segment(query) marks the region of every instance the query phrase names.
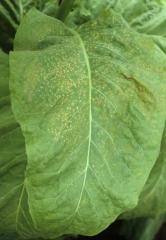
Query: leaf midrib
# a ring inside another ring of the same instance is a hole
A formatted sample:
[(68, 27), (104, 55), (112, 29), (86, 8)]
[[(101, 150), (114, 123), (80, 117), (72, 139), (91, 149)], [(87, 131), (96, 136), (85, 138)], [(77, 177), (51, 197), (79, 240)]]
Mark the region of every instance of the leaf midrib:
[(70, 29), (74, 35), (75, 36), (76, 36), (80, 43), (80, 44), (84, 57), (87, 68), (88, 73), (89, 87), (89, 132), (88, 139), (89, 137), (88, 144), (87, 159), (85, 169), (85, 174), (81, 191), (80, 196), (74, 215), (75, 217), (75, 215), (78, 211), (82, 197), (85, 186), (87, 176), (87, 172), (89, 165), (90, 152), (91, 144), (92, 125), (92, 83), (91, 72), (89, 60), (84, 44), (81, 38), (78, 33)]

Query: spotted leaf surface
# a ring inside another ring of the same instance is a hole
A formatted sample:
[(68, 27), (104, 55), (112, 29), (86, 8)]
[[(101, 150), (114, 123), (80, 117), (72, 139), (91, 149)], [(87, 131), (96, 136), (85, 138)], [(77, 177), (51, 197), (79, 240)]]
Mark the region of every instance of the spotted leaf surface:
[(10, 62), (11, 74), (10, 87), (12, 99), (12, 106), (17, 120), (20, 124), (25, 138), (28, 162), (25, 174), (25, 185), (27, 190), (29, 210), (35, 226), (39, 230), (42, 237), (47, 238), (73, 233), (85, 235), (93, 235), (103, 230), (122, 213), (135, 207), (138, 201), (138, 197), (145, 183), (159, 153), (160, 144), (165, 118), (165, 98), (164, 67), (158, 65), (155, 59), (155, 52), (153, 43), (147, 38), (131, 30), (123, 19), (112, 11), (106, 13), (100, 18), (95, 21), (89, 22), (81, 26), (75, 31), (68, 28), (61, 22), (32, 9), (23, 20), (18, 30), (15, 41), (15, 51), (10, 54)]

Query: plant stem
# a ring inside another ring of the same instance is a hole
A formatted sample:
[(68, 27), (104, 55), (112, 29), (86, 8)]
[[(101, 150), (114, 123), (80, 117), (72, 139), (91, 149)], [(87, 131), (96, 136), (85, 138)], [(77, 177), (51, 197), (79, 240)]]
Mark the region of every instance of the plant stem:
[(56, 18), (62, 21), (63, 22), (64, 22), (67, 16), (71, 10), (73, 5), (75, 1), (76, 0), (63, 0), (56, 14)]

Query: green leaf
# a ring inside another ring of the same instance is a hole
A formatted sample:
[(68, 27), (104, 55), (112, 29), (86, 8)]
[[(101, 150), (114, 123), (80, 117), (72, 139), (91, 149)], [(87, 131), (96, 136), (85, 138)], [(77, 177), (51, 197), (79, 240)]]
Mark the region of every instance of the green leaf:
[(25, 182), (28, 195), (29, 210), (36, 227), (44, 238), (52, 238), (63, 234), (73, 233), (85, 235), (93, 235), (103, 230), (123, 212), (133, 208), (137, 205), (139, 195), (158, 156), (165, 119), (165, 67), (156, 60), (154, 45), (150, 39), (131, 30), (121, 16), (112, 11), (104, 13), (103, 17), (83, 25), (79, 28), (77, 32), (68, 28), (61, 22), (32, 9), (28, 13), (21, 23), (15, 38), (15, 51), (10, 54), (10, 68), (11, 74), (10, 85), (12, 101), (12, 107), (17, 120), (20, 124), (25, 138), (28, 163), (25, 174)]
[(0, 48), (1, 48), (6, 52), (10, 52), (8, 51), (13, 50), (13, 40), (16, 33), (17, 28), (20, 23), (22, 18), (28, 10), (34, 6), (41, 11), (44, 11), (45, 14), (55, 14), (58, 7), (58, 1), (56, 0), (50, 2), (49, 0), (1, 0), (0, 5)]
[(120, 0), (113, 3), (112, 8), (117, 12), (121, 14), (129, 24), (131, 28), (143, 34), (151, 35), (152, 38), (154, 42), (157, 46), (156, 47), (156, 52), (159, 57), (159, 61), (163, 61), (165, 62), (162, 62), (166, 64), (165, 55), (163, 60), (163, 53), (159, 50), (162, 50), (166, 55), (166, 40), (165, 36), (166, 14), (166, 6), (160, 6), (153, 1), (134, 0), (130, 1), (125, 0), (125, 1)]
[(3, 232), (7, 231), (11, 231), (15, 228), (17, 215), (17, 211), (16, 204), (18, 207), (19, 199), (20, 194), (23, 187), (25, 166), (26, 162), (24, 145), (24, 141), (18, 124), (15, 120), (14, 116), (12, 112), (10, 104), (9, 89), (9, 75), (8, 56), (1, 51), (0, 52), (0, 70), (1, 74), (0, 79), (0, 175), (1, 179), (0, 188), (0, 223), (0, 231)]
[(33, 228), (34, 227), (30, 216), (27, 202), (27, 198), (25, 186), (25, 177), (24, 175), (27, 162), (27, 158), (25, 152), (25, 145), (24, 138), (21, 131), (20, 126), (16, 121), (12, 111), (9, 93), (9, 70), (8, 55), (4, 53), (0, 49), (0, 73), (1, 71), (0, 80), (0, 181), (0, 233), (6, 233), (15, 232), (19, 233), (22, 237), (33, 237), (37, 236)]
[(165, 27), (166, 23), (166, 6), (161, 6), (154, 2), (156, 1), (133, 0), (131, 1), (123, 0), (119, 0), (114, 3), (112, 7), (114, 10), (122, 15), (132, 28), (141, 33), (151, 35), (156, 35), (166, 37)]
[(16, 23), (19, 24), (20, 21), (18, 9), (17, 8), (18, 0), (15, 1), (11, 0), (1, 0), (1, 6), (4, 6), (4, 9), (9, 13), (6, 15), (10, 15), (11, 19)]
[(160, 50), (161, 53), (159, 54), (158, 54), (160, 59), (160, 61), (163, 57), (163, 63), (165, 62), (165, 66), (166, 64), (166, 59), (165, 61), (166, 56), (166, 38), (161, 36), (153, 36), (155, 35), (151, 36), (153, 40), (156, 45), (157, 46), (158, 46), (158, 53), (159, 53)]
[(89, 1), (83, 0), (76, 0), (74, 5), (73, 8), (73, 12), (72, 10), (65, 21), (65, 24), (70, 27), (76, 27), (84, 23), (97, 18), (100, 14), (102, 12), (106, 9), (109, 8), (113, 4), (111, 0), (96, 1), (92, 0), (87, 0)]
[(160, 5), (166, 5), (166, 0), (153, 0), (153, 2), (155, 2)]
[(125, 0), (118, 0), (113, 2), (112, 8), (115, 9), (113, 10), (121, 14), (129, 24), (133, 19), (134, 19), (144, 13), (148, 11), (153, 9), (155, 4), (148, 1), (140, 0), (129, 0), (131, 1)]
[(50, 1), (46, 3), (42, 11), (44, 13), (47, 15), (54, 17), (55, 17), (57, 11), (59, 7), (58, 2), (59, 1)]
[(162, 139), (160, 153), (156, 162), (154, 166), (139, 198), (139, 202), (136, 208), (129, 212), (124, 213), (121, 217), (124, 218), (131, 218), (144, 217), (149, 216), (157, 218), (162, 214), (166, 212), (166, 201), (165, 203), (166, 195), (166, 177), (165, 179), (166, 173), (166, 128), (165, 128)]
[(164, 7), (155, 6), (157, 7), (152, 10), (150, 10), (141, 15), (136, 18), (131, 22), (130, 21), (130, 26), (136, 30), (137, 31), (141, 33), (152, 35), (156, 35), (166, 37), (165, 27), (166, 25), (166, 6)]

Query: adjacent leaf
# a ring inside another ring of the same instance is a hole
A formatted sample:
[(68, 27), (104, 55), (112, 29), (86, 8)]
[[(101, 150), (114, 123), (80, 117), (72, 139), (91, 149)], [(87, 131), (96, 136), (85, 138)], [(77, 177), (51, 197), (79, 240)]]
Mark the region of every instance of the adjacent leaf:
[[(69, 26), (80, 25), (99, 16), (105, 9), (109, 9), (111, 8), (115, 11), (121, 14), (129, 24), (138, 17), (143, 16), (141, 15), (149, 11), (152, 11), (157, 8), (159, 13), (159, 8), (157, 4), (148, 0), (147, 1), (143, 0), (129, 0), (131, 1), (125, 0), (106, 0), (100, 1), (88, 0), (90, 1), (82, 0), (76, 0), (75, 5), (74, 3), (73, 11), (69, 14), (67, 20), (64, 22)], [(140, 23), (138, 23), (138, 28), (140, 25)]]
[(112, 8), (115, 9), (113, 10), (121, 14), (129, 24), (132, 20), (146, 12), (153, 9), (155, 6), (156, 8), (156, 4), (153, 3), (148, 0), (147, 1), (143, 0), (129, 0), (131, 1), (125, 0), (118, 0), (113, 2)]
[(58, 2), (59, 1), (48, 1), (45, 5), (43, 9), (42, 8), (42, 12), (50, 16), (55, 17), (57, 11), (59, 7)]
[(12, 100), (12, 105), (16, 118), (20, 124), (26, 141), (26, 148), (28, 159), (28, 163), (25, 174), (25, 184), (28, 195), (29, 210), (36, 227), (44, 238), (52, 238), (63, 234), (74, 233), (85, 235), (93, 235), (103, 230), (122, 213), (133, 208), (137, 205), (139, 195), (145, 183), (159, 153), (160, 143), (165, 121), (165, 67), (156, 60), (154, 45), (150, 39), (131, 30), (121, 16), (112, 11), (104, 13), (103, 17), (83, 25), (79, 28), (77, 32), (68, 28), (61, 22), (32, 9), (23, 20), (18, 30), (15, 41), (15, 52), (10, 54), (10, 60), (11, 76), (10, 85)]
[(6, 8), (0, 3), (0, 48), (2, 48), (8, 51), (12, 49), (12, 38), (14, 38), (15, 33), (18, 26), (18, 25), (12, 18), (10, 14)]
[(166, 5), (166, 0), (152, 0), (155, 2), (160, 5)]
[(58, 3), (57, 0), (52, 1), (48, 0), (1, 0), (0, 3), (0, 48), (1, 48), (6, 52), (10, 52), (8, 51), (13, 50), (13, 40), (17, 29), (19, 24), (20, 24), (22, 18), (29, 9), (34, 6), (41, 11), (44, 11), (44, 13), (50, 15), (54, 13), (54, 17), (58, 7)]
[(130, 26), (140, 33), (143, 33), (157, 35), (161, 36), (166, 37), (165, 27), (166, 25), (166, 7), (157, 7), (152, 10), (148, 11), (145, 13), (136, 18), (131, 22), (130, 21)]
[(0, 50), (0, 113), (0, 233), (5, 233), (18, 232), (21, 236), (29, 238), (37, 236), (33, 228), (33, 223), (29, 214), (26, 191), (24, 182), (25, 178), (24, 174), (27, 162), (25, 151), (25, 145), (24, 138), (21, 131), (20, 126), (16, 121), (12, 111), (9, 93), (9, 70), (8, 55), (4, 53)]
[(165, 220), (165, 214), (162, 214), (162, 215), (155, 219), (151, 218), (143, 218), (133, 219), (128, 221), (124, 221), (122, 225), (121, 233), (129, 240), (152, 240), (156, 237), (155, 236), (164, 222)]
[(26, 161), (24, 145), (24, 140), (21, 134), (20, 128), (13, 115), (10, 104), (9, 89), (9, 77), (8, 56), (1, 51), (0, 52), (0, 70), (1, 74), (0, 79), (0, 175), (1, 179), (0, 186), (0, 220), (1, 222), (0, 227), (0, 231), (12, 231), (16, 228), (17, 209), (16, 205), (18, 206), (19, 202), (19, 198), (21, 194), (23, 188), (24, 176)]
[(119, 13), (124, 17), (131, 27), (135, 29), (137, 31), (144, 34), (155, 35), (166, 37), (165, 27), (166, 25), (166, 6), (161, 6), (157, 4), (153, 1), (135, 0), (130, 1), (124, 0), (118, 0), (112, 5), (113, 9)]
[(110, 8), (110, 6), (112, 6), (115, 1), (109, 0), (97, 1), (91, 0), (85, 1), (87, 0), (76, 0), (74, 5), (73, 7), (73, 11), (70, 12), (66, 20), (65, 19), (65, 24), (70, 27), (76, 27), (82, 24), (91, 20), (93, 20), (99, 17), (100, 13), (104, 11), (106, 9)]
[(15, 0), (1, 0), (1, 6), (5, 7), (4, 8), (7, 12), (6, 18), (7, 17), (11, 17), (8, 19), (12, 19), (15, 23), (19, 24), (20, 21), (19, 14), (17, 7), (19, 2), (19, 0), (13, 1)]

